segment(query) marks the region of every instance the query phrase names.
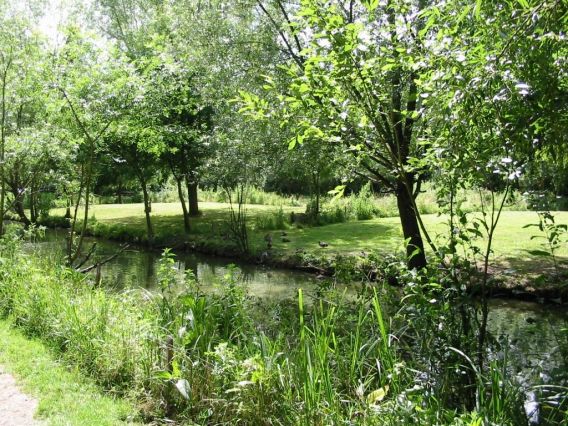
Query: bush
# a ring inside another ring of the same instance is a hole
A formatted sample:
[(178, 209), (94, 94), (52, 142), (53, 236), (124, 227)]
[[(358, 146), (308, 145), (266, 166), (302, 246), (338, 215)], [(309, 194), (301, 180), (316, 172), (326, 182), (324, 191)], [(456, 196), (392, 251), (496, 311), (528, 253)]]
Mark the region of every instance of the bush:
[(65, 229), (70, 227), (70, 220), (62, 216), (42, 216), (39, 220), (39, 224), (48, 228), (65, 228)]
[(359, 193), (352, 197), (352, 209), (357, 220), (368, 220), (374, 218), (378, 211), (374, 202), (374, 196), (372, 192), (370, 182), (364, 185)]

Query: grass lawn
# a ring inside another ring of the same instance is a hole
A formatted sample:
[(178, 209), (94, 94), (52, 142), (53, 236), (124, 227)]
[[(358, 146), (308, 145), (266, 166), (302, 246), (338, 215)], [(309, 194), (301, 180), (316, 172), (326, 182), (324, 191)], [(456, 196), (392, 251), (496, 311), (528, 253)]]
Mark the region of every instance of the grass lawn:
[[(137, 204), (111, 204), (91, 205), (89, 213), (89, 219), (95, 218), (99, 223), (123, 230), (130, 235), (136, 236), (142, 239), (146, 236), (146, 226), (143, 203)], [(174, 241), (184, 235), (182, 212), (180, 203), (152, 203), (152, 221), (157, 239), (159, 240)], [(192, 234), (209, 236), (217, 238), (226, 231), (224, 225), (228, 219), (229, 209), (228, 204), (212, 202), (199, 202), (201, 215), (191, 219)], [(304, 212), (304, 207), (295, 207), (285, 206), (279, 207), (253, 204), (247, 206), (250, 224), (254, 227), (258, 227), (259, 222), (265, 222), (272, 219), (282, 208), (282, 214), (288, 219), (291, 212)], [(51, 210), (52, 215), (63, 216), (66, 210), (60, 208)]]
[[(288, 242), (282, 242), (279, 231), (256, 231), (259, 222), (278, 213), (279, 207), (259, 205), (248, 205), (248, 213), (252, 231), (250, 235), (251, 247), (257, 251), (265, 248), (264, 235), (268, 232), (273, 234), (274, 251), (283, 255), (289, 255), (300, 249), (317, 254), (355, 254), (362, 251), (377, 250), (388, 252), (401, 249), (402, 236), (398, 217), (380, 218), (363, 221), (354, 221), (323, 226), (286, 229)], [(525, 271), (538, 272), (538, 268), (549, 268), (552, 264), (552, 260), (534, 255), (529, 251), (543, 248), (544, 239), (531, 239), (532, 235), (540, 234), (537, 228), (523, 229), (524, 225), (538, 222), (538, 215), (532, 211), (504, 211), (496, 232), (494, 244), (494, 252), (499, 265)], [(98, 222), (123, 229), (133, 235), (143, 236), (145, 232), (145, 222), (142, 204), (126, 204), (122, 205), (93, 205), (91, 214)], [(220, 239), (222, 224), (228, 219), (228, 204), (201, 202), (200, 207), (202, 213), (200, 217), (192, 219), (192, 233), (210, 240)], [(156, 235), (173, 238), (183, 236), (183, 222), (179, 203), (153, 203), (152, 214)], [(447, 232), (446, 218), (433, 214), (422, 217), (434, 240)], [(555, 212), (557, 223), (568, 224), (568, 212)], [(286, 218), (292, 212), (303, 212), (303, 207), (282, 207)], [(564, 246), (557, 253), (563, 262), (568, 260), (568, 247)], [(325, 241), (330, 245), (326, 248), (319, 248), (318, 241)], [(52, 214), (63, 215), (63, 209), (55, 209)]]
[(40, 342), (26, 338), (18, 331), (12, 328), (8, 320), (0, 320), (0, 362), (6, 371), (14, 375), (21, 389), (39, 400), (37, 416), (50, 425), (67, 425), (80, 426), (134, 424), (128, 420), (136, 414), (134, 406), (123, 400), (115, 399), (109, 396), (103, 395), (101, 390), (90, 380), (76, 372), (65, 368), (55, 360), (49, 350)]

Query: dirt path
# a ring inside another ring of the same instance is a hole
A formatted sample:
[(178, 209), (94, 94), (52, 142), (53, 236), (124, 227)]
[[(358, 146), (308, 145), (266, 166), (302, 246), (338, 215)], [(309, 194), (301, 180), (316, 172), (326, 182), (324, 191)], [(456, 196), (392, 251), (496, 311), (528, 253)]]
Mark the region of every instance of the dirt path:
[(18, 388), (13, 376), (5, 372), (0, 365), (0, 426), (39, 426), (43, 423), (32, 419), (37, 407), (37, 401), (21, 392)]

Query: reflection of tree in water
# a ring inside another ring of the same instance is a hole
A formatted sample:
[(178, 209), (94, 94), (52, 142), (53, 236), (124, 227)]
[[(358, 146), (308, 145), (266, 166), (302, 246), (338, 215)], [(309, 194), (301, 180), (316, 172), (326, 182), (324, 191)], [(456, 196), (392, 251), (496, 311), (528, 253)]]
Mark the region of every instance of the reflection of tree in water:
[(150, 282), (155, 283), (157, 282), (156, 275), (156, 267), (155, 269), (156, 257), (151, 253), (147, 252), (143, 252), (144, 256), (145, 278), (146, 283)]

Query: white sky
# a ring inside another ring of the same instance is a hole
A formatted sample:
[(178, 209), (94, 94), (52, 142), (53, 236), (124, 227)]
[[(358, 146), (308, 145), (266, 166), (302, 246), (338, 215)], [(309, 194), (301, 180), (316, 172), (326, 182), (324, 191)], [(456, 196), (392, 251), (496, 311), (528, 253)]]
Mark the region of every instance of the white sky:
[(40, 20), (38, 26), (38, 30), (45, 34), (53, 43), (58, 44), (61, 40), (61, 35), (58, 30), (59, 26), (65, 22), (69, 15), (69, 1), (65, 0), (47, 0), (44, 10), (44, 15)]

